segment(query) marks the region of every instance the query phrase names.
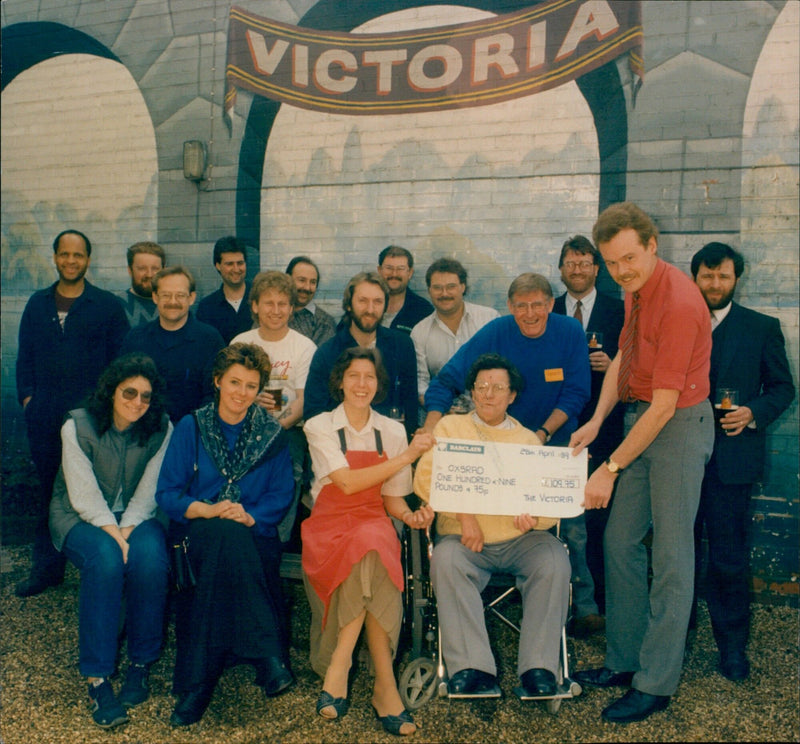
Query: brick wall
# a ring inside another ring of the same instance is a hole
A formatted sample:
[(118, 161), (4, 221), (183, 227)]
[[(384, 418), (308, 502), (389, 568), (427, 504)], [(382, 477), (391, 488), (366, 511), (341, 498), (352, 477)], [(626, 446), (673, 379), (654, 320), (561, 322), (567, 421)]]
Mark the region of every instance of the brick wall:
[[(223, 0), (175, 0), (157, 5), (148, 0), (63, 0), (59, 4), (6, 0), (0, 8), (3, 32), (21, 23), (50, 22), (80, 33), (118, 59), (116, 77), (131, 89), (129, 101), (117, 104), (97, 89), (96, 60), (75, 91), (64, 93), (62, 65), (75, 65), (73, 58), (55, 58), (48, 81), (24, 84), (24, 75), (4, 90), (2, 213), (2, 393), (4, 454), (22, 431), (12, 382), (16, 325), (27, 295), (53, 279), (49, 241), (67, 223), (85, 230), (96, 244), (91, 277), (111, 290), (126, 287), (123, 252), (134, 239), (154, 238), (164, 245), (172, 262), (184, 262), (197, 274), (201, 296), (218, 284), (210, 259), (213, 241), (237, 230), (246, 183), (257, 189), (259, 268), (283, 268), (290, 254), (308, 253), (318, 258), (322, 271), (321, 304), (338, 314), (341, 288), (355, 271), (374, 265), (379, 249), (392, 241), (411, 248), (420, 268), (412, 286), (422, 290), (424, 269), (433, 257), (455, 252), (470, 270), (470, 299), (502, 309), (509, 280), (522, 270), (540, 270), (560, 293), (556, 263), (559, 246), (570, 233), (589, 232), (600, 202), (601, 174), (617, 168), (614, 197), (635, 200), (655, 217), (662, 231), (661, 254), (687, 271), (691, 254), (711, 239), (740, 246), (749, 263), (737, 297), (746, 305), (781, 318), (795, 377), (798, 357), (798, 44), (798, 2), (643, 2), (646, 78), (634, 107), (627, 60), (612, 63), (608, 77), (621, 85), (624, 113), (612, 120), (573, 83), (551, 92), (498, 105), (447, 113), (370, 118), (325, 116), (281, 107), (267, 142), (264, 171), (253, 174), (240, 159), (254, 99), (240, 93), (230, 137), (221, 119), (228, 3)], [(766, 598), (798, 597), (798, 424), (796, 403), (771, 429), (769, 469), (754, 501), (753, 562), (755, 589)], [(413, 3), (382, 0), (362, 30), (431, 26), (479, 18), (491, 11), (507, 12), (526, 3), (482, 1), (461, 9), (413, 8)], [(296, 25), (327, 12), (342, 31), (351, 27), (347, 2), (302, 0), (240, 1), (239, 6)], [(77, 100), (97, 131), (119, 139), (107, 157), (74, 156), (91, 129), (74, 131), (63, 112)], [(186, 139), (200, 139), (210, 146), (210, 180), (199, 190), (182, 176), (181, 151)], [(54, 168), (52, 159), (9, 178), (8, 166), (28, 153), (48, 156), (48, 148), (67, 157)], [(26, 129), (19, 135), (5, 126), (10, 106), (28, 106)], [(617, 130), (624, 145), (601, 163), (599, 138)], [(144, 189), (127, 181), (132, 153), (137, 165), (147, 163)], [(64, 192), (57, 199), (41, 191), (54, 171)], [(60, 122), (45, 138), (38, 126), (49, 119)]]

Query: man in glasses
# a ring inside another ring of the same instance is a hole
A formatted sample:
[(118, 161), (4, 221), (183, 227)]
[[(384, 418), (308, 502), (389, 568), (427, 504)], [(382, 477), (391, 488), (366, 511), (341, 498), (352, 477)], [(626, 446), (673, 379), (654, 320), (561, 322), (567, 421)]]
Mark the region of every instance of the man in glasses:
[(167, 410), (171, 420), (175, 423), (213, 397), (212, 368), (215, 355), (226, 343), (215, 328), (192, 317), (190, 309), (196, 298), (194, 277), (184, 266), (173, 266), (160, 270), (153, 279), (153, 298), (158, 310), (158, 319), (130, 330), (124, 340), (120, 353), (141, 352), (152, 358), (166, 382)]
[[(561, 630), (568, 612), (570, 564), (565, 551), (555, 536), (547, 532), (557, 520), (526, 514), (507, 516), (440, 512), (437, 516), (437, 541), (431, 563), (431, 578), (436, 595), (444, 657), (447, 668), (449, 695), (456, 697), (499, 697), (501, 692), (496, 679), (497, 669), (487, 633), (481, 593), (495, 572), (516, 575), (523, 606), (517, 668), (525, 697), (553, 696), (556, 691)], [(434, 432), (436, 437), (499, 443), (530, 445), (538, 443), (537, 436), (506, 413), (526, 383), (515, 366), (498, 354), (481, 354), (470, 367), (465, 383), (476, 405), (471, 414), (446, 416), (438, 422)], [(425, 453), (417, 464), (413, 490), (426, 502), (430, 500), (433, 450)]]
[(419, 397), (422, 403), (430, 381), (450, 359), (458, 348), (468, 340), (482, 327), (500, 315), (494, 308), (478, 305), (464, 300), (467, 290), (467, 271), (459, 261), (451, 258), (440, 258), (430, 265), (425, 277), (429, 295), (436, 310), (414, 326), (410, 334), (416, 350)]
[(577, 425), (577, 418), (589, 397), (590, 387), (590, 371), (585, 336), (580, 326), (571, 319), (551, 313), (554, 302), (552, 289), (544, 275), (525, 273), (517, 277), (509, 286), (507, 304), (511, 315), (498, 318), (485, 325), (460, 348), (432, 381), (425, 395), (426, 416), (424, 428), (431, 431), (443, 414), (450, 410), (454, 398), (465, 392), (467, 374), (471, 365), (481, 354), (495, 352), (506, 358), (518, 368), (526, 383), (509, 407), (509, 412), (526, 427), (536, 432), (542, 442), (565, 446)]
[(414, 273), (414, 260), (411, 252), (401, 246), (389, 245), (379, 253), (377, 272), (382, 276), (389, 288), (389, 297), (381, 325), (410, 334), (414, 326), (433, 311), (433, 306), (426, 300), (407, 288)]
[(61, 458), (60, 429), (66, 412), (76, 407), (95, 386), (100, 374), (116, 355), (129, 326), (122, 305), (117, 297), (92, 285), (85, 277), (91, 262), (92, 245), (87, 236), (76, 230), (64, 230), (53, 241), (54, 261), (59, 280), (47, 289), (36, 292), (28, 301), (20, 323), (16, 375), (18, 399), (24, 410), (31, 452), (39, 480), (36, 515), (38, 519), (35, 535), (30, 576), (14, 588), (18, 597), (34, 596), (63, 581), (65, 561), (52, 545), (48, 525), (48, 507)]
[[(555, 299), (553, 312), (576, 318), (587, 335), (587, 351), (591, 369), (591, 393), (589, 401), (577, 419), (579, 426), (589, 420), (596, 407), (605, 373), (617, 351), (619, 334), (624, 320), (624, 305), (620, 299), (598, 292), (596, 286), (601, 256), (589, 239), (582, 235), (575, 235), (563, 244), (559, 260), (561, 279), (568, 291)], [(605, 623), (600, 614), (605, 605), (605, 589), (603, 547), (603, 535), (609, 512), (608, 507), (589, 511), (577, 518), (562, 521), (562, 534), (568, 539), (573, 570), (573, 601), (577, 612), (569, 632), (576, 637), (584, 637), (603, 630)], [(619, 404), (607, 418), (597, 438), (590, 447), (589, 474), (601, 465), (623, 438), (624, 410)]]

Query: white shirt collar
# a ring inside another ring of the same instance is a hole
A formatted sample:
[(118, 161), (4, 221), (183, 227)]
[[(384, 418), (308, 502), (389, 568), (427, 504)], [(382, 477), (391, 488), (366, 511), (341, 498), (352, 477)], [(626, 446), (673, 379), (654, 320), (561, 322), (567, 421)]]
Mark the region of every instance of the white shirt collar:
[(357, 430), (350, 424), (342, 403), (333, 411), (332, 420), (335, 430), (343, 428), (347, 428), (356, 435), (363, 435), (376, 427), (375, 426), (374, 412), (370, 407), (370, 413), (366, 424), (361, 430)]
[[(593, 287), (589, 294), (581, 299), (582, 312), (584, 329), (586, 329), (597, 295), (596, 287)], [(566, 297), (566, 315), (573, 317), (578, 300), (572, 296), (568, 291)]]
[(718, 325), (726, 318), (730, 311), (732, 306), (732, 302), (730, 302), (723, 308), (711, 310), (711, 315), (713, 315), (716, 320), (716, 324)]

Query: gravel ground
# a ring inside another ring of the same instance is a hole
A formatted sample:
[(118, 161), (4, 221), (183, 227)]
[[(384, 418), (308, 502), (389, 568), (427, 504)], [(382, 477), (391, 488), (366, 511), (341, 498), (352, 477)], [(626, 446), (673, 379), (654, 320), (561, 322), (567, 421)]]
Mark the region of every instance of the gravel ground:
[[(317, 742), (381, 742), (398, 741), (378, 728), (369, 708), (369, 678), (366, 669), (360, 669), (351, 695), (354, 704), (341, 722), (325, 722), (313, 712), (320, 682), (307, 663), (308, 607), (299, 583), (287, 582), (287, 592), (292, 602), (292, 661), (299, 685), (280, 698), (268, 701), (252, 683), (252, 667), (228, 669), (202, 722), (176, 731), (167, 724), (174, 701), (169, 692), (174, 650), (171, 628), (166, 651), (151, 675), (152, 698), (131, 711), (131, 723), (107, 733), (92, 724), (86, 702), (86, 686), (77, 669), (77, 571), (70, 565), (64, 585), (35, 598), (20, 600), (13, 595), (13, 585), (28, 573), (28, 547), (5, 547), (0, 555), (2, 578), (0, 636), (2, 696), (0, 700), (0, 735), (3, 744), (79, 744), (93, 742), (244, 744), (271, 742), (310, 744)], [(715, 672), (716, 656), (705, 607), (701, 602), (700, 627), (689, 644), (681, 686), (668, 709), (639, 724), (607, 725), (598, 717), (603, 707), (618, 696), (618, 691), (591, 690), (564, 702), (557, 716), (549, 715), (541, 704), (522, 704), (513, 696), (516, 641), (511, 632), (498, 625), (491, 629), (502, 665), (503, 700), (472, 703), (435, 699), (415, 714), (420, 730), (411, 740), (418, 742), (465, 742), (722, 741), (800, 741), (800, 706), (798, 698), (798, 610), (789, 607), (755, 606), (751, 647), (752, 677), (745, 683), (732, 683)], [(602, 664), (604, 640), (596, 638), (586, 641), (570, 641), (573, 670)]]

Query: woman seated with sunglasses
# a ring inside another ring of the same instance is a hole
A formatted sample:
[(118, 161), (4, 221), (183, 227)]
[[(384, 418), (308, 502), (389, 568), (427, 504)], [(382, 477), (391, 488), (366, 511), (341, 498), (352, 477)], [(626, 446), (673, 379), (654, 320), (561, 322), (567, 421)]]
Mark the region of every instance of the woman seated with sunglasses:
[[(164, 528), (156, 518), (155, 492), (158, 475), (172, 429), (164, 409), (162, 380), (151, 358), (133, 353), (114, 360), (101, 376), (85, 407), (70, 411), (61, 431), (63, 454), (50, 508), (50, 528), (54, 544), (80, 570), (79, 669), (88, 679), (93, 721), (105, 729), (128, 722), (126, 709), (147, 700), (149, 666), (160, 657), (163, 638), (163, 621), (167, 592), (168, 565)], [(119, 697), (115, 696), (109, 677), (115, 671), (124, 595), (129, 666)]]
[(435, 516), (429, 506), (413, 512), (403, 498), (411, 492), (411, 464), (434, 443), (430, 433), (417, 434), (408, 446), (404, 425), (375, 412), (370, 405), (384, 398), (388, 381), (378, 350), (358, 347), (345, 350), (334, 365), (329, 382), (329, 393), (342, 404), (331, 412), (319, 414), (305, 423), (314, 476), (312, 495), (315, 501), (311, 514), (301, 525), (304, 579), (311, 608), (311, 666), (325, 680), (315, 709), (326, 719), (340, 718), (348, 711), (348, 679), (355, 646), (363, 626), (375, 672), (372, 705), (384, 729), (396, 735), (412, 735), (417, 729), (409, 712), (403, 707), (392, 668), (402, 619), (403, 576), (398, 535), (387, 513), (413, 528), (426, 528)]
[(179, 698), (171, 717), (173, 726), (186, 726), (202, 719), (226, 664), (251, 662), (256, 668), (256, 682), (269, 697), (284, 693), (295, 682), (289, 667), (287, 637), (279, 573), (281, 545), (276, 528), (293, 500), (294, 480), (287, 438), (281, 425), (255, 399), (268, 383), (271, 365), (266, 353), (254, 344), (235, 343), (217, 352), (212, 373), (216, 400), (184, 417), (177, 425), (161, 470), (156, 500), (171, 519), (170, 544), (188, 537), (188, 558), (197, 582), (193, 589), (179, 593), (176, 599), (176, 661), (172, 690)]

